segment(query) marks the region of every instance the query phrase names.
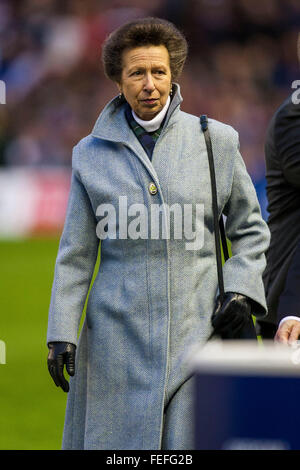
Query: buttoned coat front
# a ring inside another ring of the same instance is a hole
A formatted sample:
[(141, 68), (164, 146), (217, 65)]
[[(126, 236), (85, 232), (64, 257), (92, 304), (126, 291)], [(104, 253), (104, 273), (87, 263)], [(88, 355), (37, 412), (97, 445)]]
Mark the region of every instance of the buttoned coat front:
[[(118, 98), (113, 99), (102, 111), (91, 134), (83, 139), (74, 147), (72, 163), (72, 181), (65, 223), (57, 256), (50, 308), (47, 341), (66, 341), (77, 345), (75, 375), (70, 380), (63, 441), (63, 449), (187, 449), (193, 447), (193, 391), (186, 355), (192, 345), (205, 343), (211, 331), (210, 319), (218, 290), (209, 168), (205, 143), (198, 117), (183, 112), (180, 108), (181, 98), (179, 86), (174, 84), (175, 92), (160, 136), (155, 146), (151, 162), (126, 120), (123, 102)], [(232, 256), (224, 265), (225, 290), (247, 295), (260, 305), (260, 314), (267, 312), (261, 274), (266, 266), (264, 253), (269, 243), (269, 231), (262, 218), (255, 191), (239, 151), (238, 133), (228, 125), (208, 119), (215, 161), (219, 211), (225, 213), (227, 234), (232, 244)], [(120, 201), (128, 209), (128, 223), (136, 220), (132, 215), (137, 208), (145, 207), (149, 214), (154, 205), (161, 208), (163, 224), (168, 222), (166, 207), (190, 208), (195, 218), (193, 227), (201, 234), (199, 245), (186, 245), (192, 241), (171, 233), (178, 221), (171, 217), (169, 236), (153, 235), (149, 223), (148, 236), (130, 236), (124, 232), (124, 223), (119, 221)], [(110, 229), (107, 238), (101, 240), (101, 258), (100, 267), (89, 296), (86, 317), (78, 340), (79, 323), (94, 270), (99, 244), (99, 223), (113, 206), (115, 230)], [(148, 190), (150, 182), (155, 184), (157, 192)]]

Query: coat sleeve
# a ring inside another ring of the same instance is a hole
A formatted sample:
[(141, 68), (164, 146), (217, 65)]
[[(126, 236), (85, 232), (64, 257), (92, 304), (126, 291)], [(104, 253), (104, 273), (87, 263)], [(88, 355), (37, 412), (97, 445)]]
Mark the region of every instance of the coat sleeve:
[(78, 149), (74, 146), (73, 155), (73, 163), (71, 184), (64, 228), (60, 241), (55, 267), (48, 321), (47, 342), (56, 341), (63, 341), (77, 344), (77, 338), (80, 321), (97, 258), (99, 242), (96, 233), (96, 219), (87, 193), (81, 181), (79, 173), (74, 167), (74, 160)]
[(226, 223), (226, 230), (227, 236), (231, 243), (232, 256), (223, 266), (225, 292), (236, 292), (248, 296), (253, 302), (254, 307), (253, 311), (253, 315), (260, 317), (265, 316), (267, 312), (265, 293), (264, 287), (262, 279), (262, 275), (266, 265), (265, 252), (269, 245), (270, 239), (270, 235), (268, 227), (261, 215), (261, 212), (255, 189), (248, 173), (241, 155), (239, 151), (239, 142), (237, 137), (236, 151), (231, 192), (223, 212), (227, 216)]
[[(290, 101), (276, 117), (274, 129), (274, 137), (277, 155), (285, 178), (288, 185), (299, 192), (300, 186), (300, 105), (295, 105)], [(300, 317), (300, 293), (299, 289), (300, 275), (300, 241), (298, 241), (288, 270), (284, 289), (279, 299), (277, 314), (277, 321), (280, 322), (286, 315), (291, 315)]]
[(279, 299), (278, 310), (277, 314), (278, 316), (277, 320), (279, 322), (285, 317), (290, 315), (300, 317), (300, 295), (299, 291), (300, 279), (300, 239), (296, 246), (296, 247), (287, 275), (284, 289)]

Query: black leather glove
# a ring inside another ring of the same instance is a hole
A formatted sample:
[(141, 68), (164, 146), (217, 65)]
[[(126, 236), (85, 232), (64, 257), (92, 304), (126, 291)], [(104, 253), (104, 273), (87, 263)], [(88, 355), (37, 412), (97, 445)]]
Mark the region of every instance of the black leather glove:
[(48, 363), (48, 369), (51, 376), (53, 380), (57, 387), (61, 387), (63, 391), (68, 392), (69, 390), (69, 384), (65, 378), (63, 372), (65, 364), (66, 366), (66, 370), (70, 376), (74, 376), (75, 372), (75, 355), (76, 347), (74, 344), (65, 342), (52, 342), (48, 344), (49, 352), (47, 361)]
[(225, 293), (224, 301), (222, 305), (218, 297), (216, 304), (211, 320), (214, 329), (210, 338), (217, 336), (223, 339), (257, 339), (256, 332), (251, 313), (252, 311), (252, 300), (242, 294), (231, 292)]

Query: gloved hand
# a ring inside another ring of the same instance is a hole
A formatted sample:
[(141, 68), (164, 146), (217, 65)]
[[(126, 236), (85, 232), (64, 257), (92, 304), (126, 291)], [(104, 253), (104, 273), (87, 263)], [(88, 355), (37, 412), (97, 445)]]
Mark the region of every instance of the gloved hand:
[(69, 384), (65, 378), (63, 372), (65, 364), (66, 366), (66, 370), (70, 376), (74, 376), (75, 372), (75, 353), (76, 347), (74, 344), (65, 342), (52, 342), (48, 344), (49, 352), (47, 361), (48, 363), (48, 369), (51, 376), (53, 380), (57, 387), (61, 387), (63, 391), (68, 392), (69, 390)]
[(213, 314), (211, 319), (212, 325), (214, 329), (211, 337), (218, 336), (222, 339), (257, 339), (256, 332), (251, 313), (252, 311), (252, 300), (242, 294), (231, 292), (226, 292), (222, 306), (219, 297), (217, 300)]

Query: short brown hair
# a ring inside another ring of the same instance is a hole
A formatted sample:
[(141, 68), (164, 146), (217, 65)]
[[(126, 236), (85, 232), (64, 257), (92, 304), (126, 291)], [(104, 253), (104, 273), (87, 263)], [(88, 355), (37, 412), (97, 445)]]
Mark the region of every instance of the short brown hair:
[(157, 46), (164, 45), (168, 51), (170, 59), (170, 65), (172, 80), (177, 80), (181, 73), (187, 56), (188, 48), (187, 42), (183, 34), (171, 23), (159, 18), (149, 17), (129, 22), (121, 26), (110, 34), (103, 44), (102, 57), (105, 75), (110, 79), (116, 82), (120, 83), (122, 71), (122, 55), (124, 50), (142, 46), (153, 45)]

